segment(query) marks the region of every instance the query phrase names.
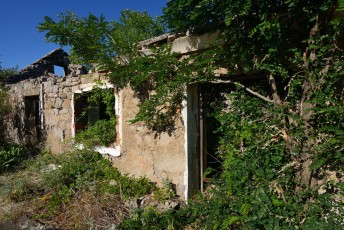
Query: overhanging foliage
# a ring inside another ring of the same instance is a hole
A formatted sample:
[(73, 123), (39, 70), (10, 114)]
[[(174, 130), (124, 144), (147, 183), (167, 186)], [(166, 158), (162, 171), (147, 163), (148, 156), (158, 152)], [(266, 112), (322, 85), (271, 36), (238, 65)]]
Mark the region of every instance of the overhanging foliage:
[[(221, 108), (215, 116), (222, 124), (218, 131), (224, 134), (218, 149), (223, 161), (223, 172), (220, 179), (209, 192), (214, 195), (200, 199), (185, 215), (189, 224), (219, 228), (240, 227), (248, 229), (273, 228), (313, 228), (316, 222), (322, 228), (334, 229), (344, 224), (340, 217), (343, 212), (343, 154), (344, 150), (343, 89), (342, 85), (344, 56), (343, 51), (344, 24), (343, 17), (343, 1), (330, 0), (320, 1), (288, 0), (284, 1), (248, 0), (243, 1), (233, 0), (224, 1), (216, 0), (173, 0), (168, 2), (163, 18), (172, 29), (183, 29), (201, 24), (218, 25), (221, 29), (226, 46), (218, 47), (214, 45), (213, 49), (179, 60), (178, 54), (171, 54), (169, 47), (160, 47), (153, 50), (153, 54), (148, 56), (140, 56), (135, 49), (119, 52), (119, 47), (103, 46), (107, 30), (103, 35), (88, 29), (87, 34), (95, 33), (96, 37), (101, 38), (92, 41), (101, 47), (85, 51), (76, 49), (72, 50), (83, 61), (89, 64), (95, 61), (112, 72), (111, 79), (122, 87), (129, 83), (138, 91), (146, 91), (146, 97), (141, 106), (136, 121), (144, 121), (152, 127), (162, 127), (170, 123), (184, 96), (184, 88), (186, 84), (215, 80), (213, 71), (221, 66), (229, 69), (229, 77), (239, 72), (242, 75), (258, 72), (266, 77), (266, 84), (250, 84), (249, 88), (243, 83), (235, 83), (237, 89), (229, 96), (235, 99), (230, 108)], [(66, 32), (69, 26), (85, 29), (89, 27), (62, 20), (56, 23), (47, 19), (40, 27), (41, 31), (48, 31), (47, 35), (50, 40), (61, 44), (77, 47), (84, 37), (76, 37), (76, 40), (67, 40), (72, 36)], [(115, 54), (125, 58), (127, 62), (125, 68), (122, 62), (112, 56)], [(97, 20), (98, 26), (107, 25), (103, 20)], [(131, 28), (135, 27), (122, 21), (123, 26)]]

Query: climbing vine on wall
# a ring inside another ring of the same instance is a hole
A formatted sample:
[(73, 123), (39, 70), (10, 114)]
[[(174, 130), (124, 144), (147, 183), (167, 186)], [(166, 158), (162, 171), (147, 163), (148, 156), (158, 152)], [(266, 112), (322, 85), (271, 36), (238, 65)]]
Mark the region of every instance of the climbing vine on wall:
[[(101, 66), (111, 71), (110, 79), (121, 87), (130, 83), (143, 99), (135, 121), (144, 121), (149, 127), (162, 127), (173, 122), (173, 114), (178, 114), (187, 84), (207, 82), (215, 79), (214, 70), (222, 66), (229, 71), (225, 81), (237, 88), (229, 95), (233, 103), (218, 111), (216, 117), (221, 124), (217, 131), (223, 133), (218, 150), (223, 162), (223, 170), (219, 180), (215, 182), (209, 197), (204, 196), (192, 205), (184, 220), (202, 228), (288, 229), (292, 228), (309, 229), (317, 225), (321, 228), (335, 229), (344, 225), (341, 216), (343, 212), (343, 163), (344, 142), (343, 99), (344, 21), (342, 0), (307, 1), (301, 0), (270, 1), (264, 0), (186, 0), (172, 0), (167, 3), (163, 18), (172, 29), (179, 30), (197, 26), (201, 23), (221, 29), (221, 38), (224, 43), (221, 47), (214, 45), (211, 49), (180, 59), (179, 55), (171, 52), (168, 46), (153, 49), (151, 55), (143, 56), (134, 50), (115, 54), (125, 56), (126, 65), (111, 56), (107, 59), (99, 59)], [(66, 33), (71, 25), (99, 36), (99, 31), (88, 30), (87, 24), (74, 24), (82, 19), (76, 18), (72, 21), (61, 20), (57, 23), (47, 19), (40, 27), (41, 31), (47, 31), (51, 41), (76, 47), (82, 39)], [(107, 54), (113, 47), (108, 44), (112, 39), (100, 37), (95, 43), (102, 46), (98, 50), (74, 50), (87, 63), (93, 63), (90, 54)], [(265, 83), (247, 84), (236, 77), (258, 74), (264, 77)], [(139, 34), (138, 24), (128, 24), (123, 20), (122, 25), (130, 27)], [(98, 26), (108, 25), (101, 19), (91, 21)], [(119, 39), (115, 44), (130, 43), (135, 40)], [(107, 36), (107, 29), (100, 34)]]

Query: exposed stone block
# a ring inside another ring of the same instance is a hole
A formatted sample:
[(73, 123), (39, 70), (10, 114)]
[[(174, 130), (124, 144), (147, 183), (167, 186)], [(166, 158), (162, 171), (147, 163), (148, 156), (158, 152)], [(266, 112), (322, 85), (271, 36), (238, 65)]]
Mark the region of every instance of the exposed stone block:
[(57, 108), (53, 109), (53, 111), (55, 116), (59, 115), (59, 109), (55, 109)]
[(81, 77), (81, 84), (84, 84), (89, 83), (89, 78), (85, 77)]
[(65, 87), (63, 90), (64, 93), (68, 93), (71, 92), (71, 87)]
[(64, 114), (65, 115), (70, 113), (70, 109), (63, 107), (59, 112), (60, 114)]
[(65, 81), (64, 81), (60, 83), (58, 83), (59, 89), (59, 91), (62, 91), (65, 86)]
[(63, 99), (62, 107), (65, 108), (70, 108), (71, 106), (71, 100), (69, 99), (65, 99), (64, 101)]
[(76, 73), (78, 75), (84, 74), (83, 73), (82, 67), (78, 67), (80, 68), (77, 68)]
[(80, 77), (76, 76), (77, 77), (72, 77), (71, 80), (73, 82), (79, 82), (80, 81)]
[(65, 82), (67, 87), (71, 85), (71, 78), (69, 77), (67, 77)]
[(80, 86), (78, 84), (77, 86), (73, 86), (72, 88), (72, 92), (74, 92), (78, 90), (80, 90)]
[(47, 94), (52, 93), (52, 86), (50, 85), (46, 85), (46, 87), (44, 87), (44, 90)]
[(60, 77), (58, 78), (57, 78), (56, 82), (59, 83), (63, 82), (64, 80), (65, 82), (65, 78), (64, 77)]
[(50, 98), (56, 98), (57, 96), (57, 94), (55, 93), (49, 93), (48, 96)]
[(54, 108), (55, 104), (55, 98), (51, 98), (50, 100), (46, 101), (46, 107), (49, 108)]
[(59, 90), (59, 86), (58, 85), (54, 85), (52, 88), (52, 92), (55, 93), (57, 93)]
[(63, 100), (57, 97), (55, 101), (54, 107), (58, 109), (61, 109), (62, 107)]
[(71, 86), (75, 86), (80, 84), (80, 82), (75, 82), (77, 81), (73, 82), (72, 80), (71, 85)]
[(62, 92), (63, 93), (60, 93), (59, 97), (62, 99), (67, 99), (68, 95), (66, 93)]

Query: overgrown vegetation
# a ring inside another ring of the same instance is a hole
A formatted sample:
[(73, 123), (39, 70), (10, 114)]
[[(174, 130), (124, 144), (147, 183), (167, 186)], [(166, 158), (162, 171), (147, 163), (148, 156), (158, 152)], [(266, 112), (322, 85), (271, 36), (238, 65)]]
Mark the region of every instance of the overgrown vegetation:
[[(221, 124), (218, 131), (224, 134), (218, 150), (223, 162), (221, 175), (208, 190), (206, 194), (195, 199), (187, 209), (160, 214), (150, 210), (140, 212), (122, 224), (123, 228), (146, 229), (150, 227), (178, 229), (182, 226), (193, 228), (234, 229), (308, 229), (312, 228), (327, 229), (343, 229), (343, 154), (344, 150), (343, 91), (343, 73), (344, 2), (340, 0), (308, 1), (300, 0), (273, 1), (259, 0), (215, 0), (211, 1), (191, 0), (173, 0), (168, 2), (164, 14), (164, 19), (173, 30), (185, 29), (203, 24), (220, 28), (222, 32), (221, 38), (225, 45), (200, 53), (178, 60), (178, 54), (171, 54), (169, 47), (156, 48), (151, 55), (143, 56), (137, 52), (134, 43), (144, 39), (162, 32), (159, 22), (151, 19), (145, 14), (126, 11), (118, 24), (94, 17), (80, 18), (70, 13), (61, 16), (57, 23), (48, 17), (38, 28), (42, 31), (46, 31), (48, 40), (72, 47), (73, 60), (88, 64), (99, 63), (100, 67), (111, 71), (111, 79), (121, 87), (129, 83), (139, 92), (146, 91), (146, 100), (142, 103), (136, 121), (143, 121), (150, 126), (163, 130), (163, 126), (173, 124), (174, 115), (179, 109), (186, 84), (214, 80), (214, 70), (222, 66), (228, 70), (227, 83), (237, 87), (229, 96), (231, 104), (219, 109), (215, 116)], [(247, 85), (243, 82), (231, 82), (231, 76), (251, 76), (257, 73), (264, 77), (265, 83)], [(145, 25), (134, 19), (142, 16), (151, 23)], [(133, 32), (127, 36), (116, 28)], [(114, 36), (118, 31), (121, 36)]]
[(79, 143), (83, 143), (86, 147), (103, 146), (108, 146), (113, 143), (116, 139), (116, 125), (115, 102), (115, 97), (114, 93), (112, 89), (103, 89), (101, 83), (99, 83), (91, 91), (80, 95), (81, 96), (87, 95), (87, 102), (88, 106), (84, 108), (80, 118), (76, 118), (88, 120), (88, 113), (92, 111), (92, 110), (96, 110), (100, 119), (92, 123), (88, 122), (86, 127), (78, 132), (75, 139)]
[[(106, 159), (98, 153), (86, 150), (57, 155), (53, 155), (49, 153), (43, 153), (35, 158), (30, 159), (24, 162), (21, 167), (16, 173), (5, 176), (6, 180), (0, 182), (0, 202), (25, 202), (28, 208), (21, 210), (17, 215), (24, 215), (52, 227), (67, 229), (83, 229), (93, 227), (99, 229), (107, 229), (112, 226), (118, 225), (123, 218), (127, 218), (132, 210), (123, 204), (129, 199), (136, 199), (141, 196), (148, 194), (157, 189), (151, 182), (144, 178), (140, 178), (136, 179), (122, 174), (115, 168), (111, 165), (110, 161)], [(12, 216), (13, 220), (21, 216)]]
[(19, 164), (25, 157), (25, 153), (24, 148), (21, 147), (21, 146), (14, 144), (4, 144), (0, 145), (0, 173), (11, 168), (12, 167)]
[(4, 141), (3, 134), (3, 128), (4, 124), (3, 123), (5, 119), (6, 114), (8, 114), (10, 110), (10, 107), (8, 103), (7, 96), (7, 90), (3, 82), (7, 77), (12, 75), (16, 73), (19, 70), (16, 68), (2, 68), (1, 64), (0, 66), (0, 137), (1, 137), (0, 141), (0, 145), (3, 144), (3, 139)]
[(6, 142), (4, 130), (5, 123), (7, 114), (10, 112), (11, 108), (8, 102), (8, 97), (7, 90), (3, 83), (4, 79), (14, 74), (18, 71), (18, 68), (3, 68), (0, 64), (0, 173), (11, 168), (19, 163), (23, 159), (24, 153), (24, 149), (16, 144), (11, 144)]
[(78, 143), (82, 143), (89, 147), (94, 146), (108, 146), (116, 140), (116, 119), (117, 118), (113, 117), (108, 120), (99, 120), (97, 121), (93, 124), (89, 124), (86, 128), (86, 129), (78, 133), (75, 139), (76, 139)]

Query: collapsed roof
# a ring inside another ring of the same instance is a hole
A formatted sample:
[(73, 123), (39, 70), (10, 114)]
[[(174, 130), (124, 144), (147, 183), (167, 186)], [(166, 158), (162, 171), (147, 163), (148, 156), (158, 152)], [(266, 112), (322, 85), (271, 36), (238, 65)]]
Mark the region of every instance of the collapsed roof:
[(21, 81), (28, 79), (31, 79), (40, 77), (48, 73), (54, 73), (54, 66), (58, 66), (63, 67), (66, 72), (67, 68), (67, 67), (70, 63), (69, 58), (68, 60), (68, 55), (63, 49), (59, 48), (57, 48), (40, 59), (31, 64), (19, 71), (16, 75), (10, 76), (4, 80), (5, 85), (6, 84), (14, 84)]

